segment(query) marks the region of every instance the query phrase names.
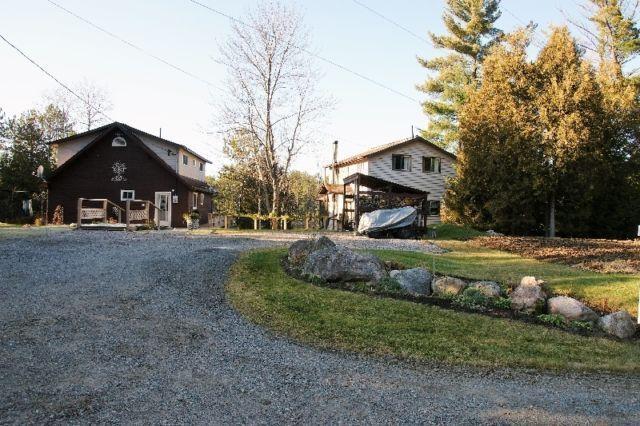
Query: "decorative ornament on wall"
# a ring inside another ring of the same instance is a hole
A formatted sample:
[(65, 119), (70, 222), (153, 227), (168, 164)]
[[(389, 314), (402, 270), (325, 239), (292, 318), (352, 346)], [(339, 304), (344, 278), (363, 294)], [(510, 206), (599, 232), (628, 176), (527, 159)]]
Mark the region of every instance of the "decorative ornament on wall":
[(113, 163), (112, 168), (114, 175), (111, 179), (114, 182), (122, 182), (127, 180), (127, 179), (124, 175), (125, 173), (127, 168), (125, 163), (117, 161)]

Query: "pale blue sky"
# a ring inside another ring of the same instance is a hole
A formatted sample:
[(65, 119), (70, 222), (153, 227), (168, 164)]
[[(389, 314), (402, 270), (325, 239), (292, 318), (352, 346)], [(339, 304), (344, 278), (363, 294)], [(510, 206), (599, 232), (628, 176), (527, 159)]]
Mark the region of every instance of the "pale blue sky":
[[(214, 127), (212, 102), (218, 95), (216, 90), (146, 56), (63, 12), (45, 0), (2, 0), (0, 32), (65, 83), (70, 84), (85, 78), (109, 88), (114, 107), (110, 115), (115, 119), (154, 134), (162, 126), (163, 136), (189, 146), (213, 160), (207, 173), (214, 173), (223, 162), (220, 136), (205, 133)], [(425, 78), (425, 72), (416, 62), (416, 55), (432, 57), (438, 54), (431, 46), (390, 24), (350, 0), (291, 1), (303, 11), (313, 44), (318, 53), (412, 97), (422, 99), (414, 86)], [(217, 45), (229, 35), (229, 21), (185, 0), (133, 1), (56, 0), (59, 4), (157, 55), (215, 83), (224, 79), (224, 70), (212, 59), (217, 53)], [(337, 101), (336, 107), (322, 123), (321, 145), (306, 152), (296, 164), (296, 168), (314, 172), (329, 159), (332, 139), (340, 140), (340, 157), (353, 154), (367, 147), (410, 136), (412, 125), (424, 126), (426, 121), (419, 104), (394, 94), (325, 63), (317, 62), (324, 75), (320, 88)], [(5, 44), (0, 42), (0, 106), (10, 115), (17, 114), (41, 101), (43, 93), (53, 91), (57, 85)], [(424, 37), (428, 31), (442, 32), (443, 0), (359, 0)], [(579, 8), (575, 0), (503, 0), (503, 5), (523, 22), (532, 20), (540, 25), (539, 40), (550, 24), (562, 24), (564, 20), (561, 8), (571, 15), (579, 16)], [(231, 15), (240, 17), (255, 0), (199, 0)], [(505, 10), (497, 25), (507, 31), (522, 23)]]

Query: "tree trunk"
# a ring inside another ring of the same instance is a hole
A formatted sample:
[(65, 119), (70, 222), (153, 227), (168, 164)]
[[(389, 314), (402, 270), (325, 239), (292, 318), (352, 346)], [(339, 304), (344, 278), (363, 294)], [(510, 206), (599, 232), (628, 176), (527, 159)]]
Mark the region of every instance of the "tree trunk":
[(553, 196), (552, 194), (549, 203), (549, 209), (548, 213), (549, 217), (549, 223), (548, 225), (547, 236), (553, 239), (556, 235), (555, 210), (555, 204), (556, 202), (555, 197), (555, 193)]
[(272, 216), (271, 223), (273, 231), (278, 229), (278, 218), (280, 211), (280, 196), (279, 191), (274, 184), (273, 198), (272, 211), (271, 211), (273, 218)]

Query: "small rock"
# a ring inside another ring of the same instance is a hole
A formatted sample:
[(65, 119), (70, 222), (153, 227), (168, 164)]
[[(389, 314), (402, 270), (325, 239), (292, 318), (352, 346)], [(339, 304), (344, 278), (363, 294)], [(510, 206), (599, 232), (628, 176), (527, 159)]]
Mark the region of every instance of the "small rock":
[(313, 239), (304, 239), (296, 241), (289, 246), (288, 257), (289, 263), (293, 266), (298, 266), (302, 264), (312, 252), (331, 247), (336, 247), (335, 243), (325, 236), (321, 236)]
[(551, 314), (561, 315), (570, 321), (596, 321), (599, 315), (579, 301), (573, 298), (565, 296), (559, 296), (548, 299), (548, 313)]
[(502, 293), (502, 289), (498, 283), (490, 281), (480, 281), (478, 282), (474, 282), (469, 284), (469, 288), (473, 288), (478, 290), (482, 294), (487, 297), (491, 298), (495, 298), (500, 297)]
[(504, 234), (497, 232), (491, 229), (486, 231), (486, 235), (493, 237), (500, 237), (504, 236)]
[(539, 280), (532, 276), (526, 276), (521, 279), (520, 285), (531, 286), (541, 286), (544, 282), (543, 280)]
[(524, 277), (521, 281), (520, 285), (511, 293), (510, 297), (512, 309), (526, 313), (532, 313), (541, 310), (544, 306), (546, 298), (546, 294), (539, 285), (544, 282), (533, 277)]
[(443, 277), (436, 280), (432, 283), (432, 290), (434, 294), (441, 295), (447, 294), (456, 295), (460, 294), (466, 287), (466, 283), (462, 280), (457, 278), (451, 277)]
[(302, 273), (311, 276), (316, 276), (328, 282), (352, 282), (357, 281), (376, 282), (388, 276), (387, 275), (384, 265), (376, 256), (369, 254), (360, 254), (355, 252), (344, 246), (334, 246), (312, 252), (306, 259), (302, 267)]
[(601, 317), (598, 321), (598, 326), (607, 333), (622, 339), (627, 339), (633, 337), (637, 330), (637, 326), (632, 316), (627, 311), (620, 311)]
[(421, 268), (412, 268), (414, 269), (398, 270), (394, 270), (390, 272), (390, 277), (395, 279), (406, 292), (416, 295), (425, 295), (427, 296), (431, 294), (431, 282), (433, 277), (431, 273), (425, 269)]

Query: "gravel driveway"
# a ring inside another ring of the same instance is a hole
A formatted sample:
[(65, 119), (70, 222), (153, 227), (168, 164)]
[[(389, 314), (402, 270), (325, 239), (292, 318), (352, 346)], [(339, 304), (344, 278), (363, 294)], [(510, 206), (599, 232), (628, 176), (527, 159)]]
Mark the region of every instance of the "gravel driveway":
[(509, 371), (498, 373), (481, 370), (428, 365), (416, 366), (306, 348), (277, 337), (242, 319), (226, 304), (223, 289), (226, 272), (240, 251), (254, 247), (286, 243), (285, 239), (270, 241), (268, 237), (248, 238), (217, 236), (197, 237), (175, 232), (139, 233), (77, 231), (23, 238), (0, 238), (0, 423), (140, 423), (144, 424), (221, 423), (600, 423), (637, 424), (640, 418), (640, 378), (585, 375), (556, 375)]

